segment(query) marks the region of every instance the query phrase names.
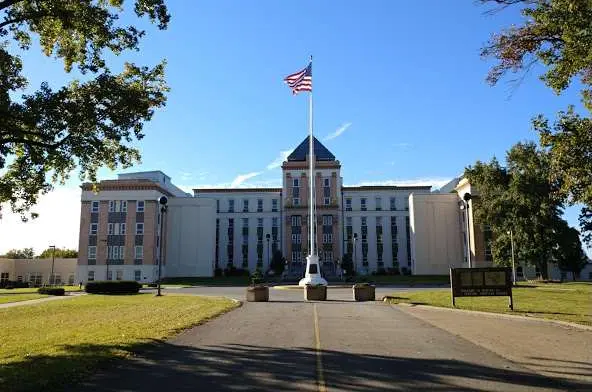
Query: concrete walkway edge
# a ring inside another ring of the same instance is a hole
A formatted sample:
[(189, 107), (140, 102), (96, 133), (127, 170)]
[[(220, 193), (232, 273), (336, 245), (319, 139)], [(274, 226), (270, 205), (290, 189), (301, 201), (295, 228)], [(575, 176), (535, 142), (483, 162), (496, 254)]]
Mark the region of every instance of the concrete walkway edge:
[[(570, 322), (537, 317), (532, 317), (520, 315), (516, 315), (501, 313), (461, 309), (425, 305), (403, 303), (391, 304), (392, 306), (416, 307), (444, 311), (479, 314), (509, 319), (523, 319), (533, 321), (538, 321), (556, 324), (563, 326), (575, 328), (588, 331), (592, 331), (592, 326), (591, 326)], [(383, 300), (385, 303), (388, 299), (388, 297), (384, 297)]]
[(45, 298), (41, 298), (29, 300), (13, 302), (5, 303), (0, 305), (0, 309), (21, 306), (34, 305), (40, 303), (52, 301), (56, 300), (60, 300), (77, 297), (82, 295), (86, 295), (86, 293), (80, 293), (74, 294), (70, 293), (62, 296), (52, 296)]

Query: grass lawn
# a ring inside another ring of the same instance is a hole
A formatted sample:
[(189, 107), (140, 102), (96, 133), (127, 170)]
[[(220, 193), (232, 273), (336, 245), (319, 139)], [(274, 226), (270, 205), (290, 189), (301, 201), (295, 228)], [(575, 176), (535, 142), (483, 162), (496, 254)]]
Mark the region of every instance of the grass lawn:
[(65, 383), (80, 380), (111, 359), (126, 357), (151, 343), (170, 337), (183, 330), (237, 306), (235, 302), (224, 298), (200, 297), (185, 295), (167, 295), (159, 298), (147, 293), (127, 296), (87, 295), (63, 301), (55, 301), (28, 306), (0, 309), (1, 326), (0, 331), (0, 391), (63, 390)]
[(34, 293), (22, 293), (6, 294), (2, 293), (1, 295), (0, 293), (0, 304), (1, 304), (24, 301), (29, 300), (43, 298), (48, 297), (47, 295), (43, 295)]
[(368, 276), (367, 279), (368, 281), (379, 284), (407, 284), (411, 285), (416, 284), (449, 284), (449, 275), (409, 275), (411, 276), (403, 275), (377, 275), (375, 276)]
[(249, 276), (229, 276), (227, 277), (223, 276), (221, 277), (193, 277), (167, 278), (163, 279), (162, 284), (164, 286), (192, 286), (196, 285), (213, 286), (246, 286), (250, 283)]
[[(0, 289), (0, 295), (7, 294), (16, 294), (33, 293), (37, 293), (38, 288), (17, 288), (13, 289)], [(62, 287), (64, 288), (66, 292), (73, 292), (84, 291), (79, 288), (79, 286), (55, 286), (58, 287)]]
[[(560, 284), (521, 284), (513, 289), (514, 305), (514, 311), (508, 310), (508, 297), (466, 297), (456, 298), (456, 308), (501, 313), (507, 313), (567, 321), (587, 325), (592, 325), (592, 283), (562, 283)], [(396, 292), (391, 295), (395, 297), (389, 301), (395, 303), (407, 303), (422, 304), (443, 307), (451, 307), (450, 291), (444, 290), (427, 290), (429, 291), (405, 292)]]

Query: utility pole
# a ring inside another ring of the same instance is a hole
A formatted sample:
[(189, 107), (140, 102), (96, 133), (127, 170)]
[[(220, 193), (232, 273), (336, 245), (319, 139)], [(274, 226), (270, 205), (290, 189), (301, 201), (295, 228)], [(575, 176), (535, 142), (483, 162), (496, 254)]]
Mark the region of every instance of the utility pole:
[(55, 283), (54, 271), (55, 255), (55, 245), (51, 245), (48, 247), (52, 248), (52, 264), (50, 278), (50, 285), (54, 285)]
[(515, 261), (514, 250), (513, 233), (511, 229), (508, 232), (510, 236), (511, 244), (511, 249), (512, 263), (513, 283), (515, 286), (516, 284), (516, 274)]

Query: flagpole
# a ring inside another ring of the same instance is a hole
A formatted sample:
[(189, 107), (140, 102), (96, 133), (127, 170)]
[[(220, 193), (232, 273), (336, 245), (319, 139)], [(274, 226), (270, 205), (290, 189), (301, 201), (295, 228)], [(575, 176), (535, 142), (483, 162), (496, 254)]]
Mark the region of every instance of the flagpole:
[[(313, 130), (313, 93), (311, 89), (309, 96), (309, 210), (310, 222), (309, 231), (310, 237), (309, 250), (309, 256), (315, 255), (314, 226), (314, 207), (315, 203), (314, 196), (314, 163), (315, 159), (314, 155)], [(312, 55), (310, 58), (310, 63), (312, 66)]]

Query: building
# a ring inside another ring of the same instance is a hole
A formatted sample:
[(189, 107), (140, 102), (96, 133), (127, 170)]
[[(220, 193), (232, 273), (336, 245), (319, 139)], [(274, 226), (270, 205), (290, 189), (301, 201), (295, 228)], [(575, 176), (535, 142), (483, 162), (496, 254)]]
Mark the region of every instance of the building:
[[(77, 259), (73, 258), (63, 259), (64, 258), (48, 259), (12, 259), (0, 258), (0, 286), (9, 281), (28, 282), (32, 285), (37, 286), (51, 284), (53, 280), (58, 284), (66, 284), (70, 285), (79, 284), (76, 279), (77, 267)], [(53, 279), (51, 278), (52, 267), (53, 263)]]
[[(158, 260), (162, 250), (164, 257), (162, 272), (164, 277), (214, 276), (216, 269), (236, 268), (268, 270), (274, 252), (279, 249), (287, 260), (289, 273), (302, 277), (309, 245), (308, 194), (308, 137), (287, 158), (282, 167), (282, 186), (277, 188), (193, 189), (193, 196), (173, 185), (170, 178), (160, 171), (120, 174), (117, 180), (101, 181), (98, 185), (84, 184), (82, 188), (78, 280), (85, 282), (90, 280), (121, 279), (151, 282), (158, 278)], [(487, 227), (474, 223), (472, 216), (472, 201), (464, 202), (464, 193), (477, 193), (466, 180), (455, 179), (437, 192), (432, 192), (430, 186), (344, 186), (341, 174), (341, 164), (327, 148), (314, 138), (316, 206), (315, 237), (321, 266), (325, 275), (331, 276), (346, 253), (352, 255), (356, 272), (363, 273), (392, 269), (414, 274), (447, 274), (450, 267), (487, 266), (492, 264)], [(157, 201), (160, 196), (168, 196), (168, 204), (164, 219)]]

